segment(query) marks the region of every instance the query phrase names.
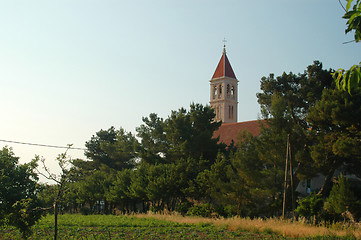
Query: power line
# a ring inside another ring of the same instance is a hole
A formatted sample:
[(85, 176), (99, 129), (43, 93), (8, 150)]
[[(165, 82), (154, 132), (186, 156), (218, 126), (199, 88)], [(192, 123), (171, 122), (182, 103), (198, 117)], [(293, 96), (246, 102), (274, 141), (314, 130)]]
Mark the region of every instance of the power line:
[(12, 143), (25, 145), (38, 146), (42, 147), (57, 148), (66, 149), (83, 150), (88, 150), (84, 148), (80, 148), (65, 146), (67, 147), (63, 146), (59, 146), (43, 144), (31, 143), (22, 142), (6, 140), (1, 140), (0, 138), (0, 142)]

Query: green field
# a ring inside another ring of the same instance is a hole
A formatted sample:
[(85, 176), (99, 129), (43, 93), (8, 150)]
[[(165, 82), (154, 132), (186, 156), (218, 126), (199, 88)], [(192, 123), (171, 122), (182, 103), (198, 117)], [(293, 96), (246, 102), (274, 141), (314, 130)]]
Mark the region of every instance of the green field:
[[(140, 218), (128, 216), (100, 215), (90, 215), (89, 216), (64, 214), (59, 216), (58, 239), (285, 239), (285, 238), (270, 231), (258, 232), (248, 232), (239, 230), (235, 231), (230, 231), (225, 228), (217, 227), (209, 223), (194, 224), (180, 223), (159, 220), (152, 218)], [(52, 239), (54, 234), (53, 219), (53, 215), (48, 215), (41, 220), (33, 229), (33, 234), (29, 239)], [(4, 227), (0, 229), (0, 239), (21, 239), (20, 232), (13, 228), (9, 228)], [(340, 239), (338, 238), (327, 238), (330, 239)]]

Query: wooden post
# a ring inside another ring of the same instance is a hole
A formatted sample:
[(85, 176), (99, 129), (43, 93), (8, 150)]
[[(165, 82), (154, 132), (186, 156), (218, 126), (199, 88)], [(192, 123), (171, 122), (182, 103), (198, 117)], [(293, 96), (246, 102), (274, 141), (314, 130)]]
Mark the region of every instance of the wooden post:
[(292, 208), (293, 218), (295, 218), (295, 211), (294, 213), (295, 207), (294, 191), (293, 174), (292, 160), (291, 151), (291, 144), (289, 140), (289, 134), (288, 137), (288, 143), (289, 151), (289, 155), (290, 161), (289, 159), (290, 165), (289, 163), (290, 167), (290, 172), (291, 188), (292, 204)]
[(289, 147), (289, 134), (287, 140), (286, 156), (285, 173), (284, 188), (283, 205), (282, 217), (285, 218), (286, 201), (286, 197), (287, 183), (288, 166)]

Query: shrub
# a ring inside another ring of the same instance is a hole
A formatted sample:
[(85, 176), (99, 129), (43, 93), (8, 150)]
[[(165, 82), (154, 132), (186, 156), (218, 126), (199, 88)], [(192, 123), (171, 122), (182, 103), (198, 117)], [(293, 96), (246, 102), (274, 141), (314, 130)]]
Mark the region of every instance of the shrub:
[(154, 213), (161, 213), (164, 209), (165, 208), (161, 205), (156, 206), (158, 205), (153, 205), (150, 207), (150, 211)]
[(323, 205), (323, 201), (321, 197), (320, 196), (313, 193), (311, 194), (300, 201), (298, 206), (295, 211), (301, 216), (306, 218), (309, 220), (313, 217), (318, 217), (322, 210)]
[(191, 216), (212, 217), (211, 216), (211, 215), (214, 211), (214, 210), (211, 204), (207, 203), (206, 204), (196, 205), (192, 207), (188, 210), (187, 214)]
[(190, 208), (193, 207), (193, 203), (189, 202), (181, 202), (183, 203), (179, 203), (175, 208), (175, 211), (179, 213), (183, 216), (185, 216)]
[(92, 214), (92, 210), (88, 207), (84, 207), (84, 206), (80, 208), (80, 213), (83, 215), (88, 215)]
[(354, 202), (350, 208), (350, 212), (352, 213), (354, 218), (356, 219), (354, 220), (360, 221), (361, 219), (361, 202), (360, 200), (355, 202)]
[(357, 203), (354, 195), (350, 188), (350, 186), (348, 180), (342, 175), (340, 175), (340, 176), (334, 184), (332, 188), (329, 196), (325, 204), (325, 209), (329, 214), (333, 215), (333, 220), (337, 220), (341, 218), (342, 214), (348, 212), (346, 211), (350, 211), (353, 216), (357, 212), (355, 209)]
[(225, 217), (225, 218), (237, 215), (237, 210), (235, 206), (230, 205), (222, 206), (224, 205), (219, 205), (215, 207), (214, 210), (217, 214), (218, 216)]
[(218, 216), (224, 217), (228, 217), (228, 214), (226, 209), (223, 205), (219, 205), (214, 208), (214, 209)]

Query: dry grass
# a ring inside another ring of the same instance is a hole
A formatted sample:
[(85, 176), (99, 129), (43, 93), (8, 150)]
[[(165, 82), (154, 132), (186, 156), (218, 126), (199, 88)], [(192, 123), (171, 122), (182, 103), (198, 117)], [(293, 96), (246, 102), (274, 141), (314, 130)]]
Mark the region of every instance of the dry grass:
[(171, 221), (181, 223), (195, 224), (210, 223), (220, 227), (224, 227), (230, 230), (243, 230), (253, 232), (267, 232), (271, 231), (284, 236), (293, 237), (304, 237), (327, 236), (343, 236), (352, 235), (358, 239), (361, 239), (361, 228), (360, 224), (351, 226), (339, 225), (329, 228), (322, 226), (314, 226), (301, 221), (282, 220), (277, 218), (265, 219), (267, 220), (259, 219), (241, 218), (237, 217), (229, 218), (213, 218), (191, 217), (185, 217), (175, 214), (154, 214), (151, 213), (147, 214), (136, 214), (135, 217), (143, 218), (152, 217), (160, 220)]

